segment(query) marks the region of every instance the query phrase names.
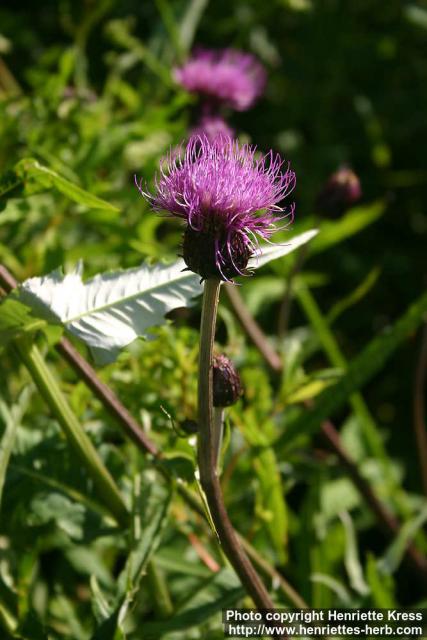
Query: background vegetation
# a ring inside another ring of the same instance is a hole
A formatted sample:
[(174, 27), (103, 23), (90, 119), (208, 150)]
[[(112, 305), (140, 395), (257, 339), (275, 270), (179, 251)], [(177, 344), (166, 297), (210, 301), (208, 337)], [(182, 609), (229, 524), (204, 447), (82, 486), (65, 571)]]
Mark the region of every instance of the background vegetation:
[[(36, 10), (33, 2), (2, 2), (0, 14), (0, 262), (20, 281), (84, 260), (85, 275), (139, 265), (142, 260), (175, 258), (182, 230), (176, 222), (153, 215), (133, 185), (134, 172), (150, 183), (164, 151), (186, 137), (197, 109), (196, 101), (173, 83), (170, 68), (187, 56), (194, 43), (215, 47), (232, 46), (253, 51), (269, 69), (266, 95), (251, 112), (228, 115), (233, 128), (263, 149), (275, 148), (289, 158), (297, 174), (297, 214), (292, 234), (317, 226), (321, 231), (306, 251), (277, 261), (243, 283), (239, 292), (281, 359), (282, 372), (271, 368), (243, 331), (224, 295), (217, 341), (240, 368), (246, 395), (229, 413), (230, 439), (224, 461), (223, 486), (233, 524), (271, 566), (268, 581), (280, 606), (297, 604), (270, 577), (274, 566), (310, 606), (425, 606), (427, 540), (423, 529), (427, 515), (413, 426), (416, 371), (422, 338), (417, 332), (427, 308), (425, 297), (427, 216), (424, 210), (427, 64), (425, 3), (325, 0), (240, 1), (74, 2), (46, 2)], [(156, 462), (128, 440), (107, 409), (53, 348), (58, 332), (36, 338), (69, 403), (134, 512), (134, 528), (129, 536), (104, 513), (90, 478), (62, 435), (61, 428), (34, 387), (18, 353), (9, 343), (2, 351), (0, 487), (0, 619), (4, 636), (24, 639), (221, 638), (220, 609), (228, 604), (248, 603), (231, 569), (227, 568), (205, 521), (181, 496), (178, 479), (194, 493), (194, 441), (170, 424), (194, 418), (199, 306), (176, 314), (173, 322), (158, 330), (155, 342), (136, 341), (114, 364), (96, 370), (164, 454), (164, 462)], [(333, 220), (316, 212), (315, 199), (328, 177), (341, 163), (349, 163), (360, 177), (363, 193), (361, 205)], [(322, 436), (320, 425), (330, 418), (364, 481), (361, 494), (344, 461)], [(386, 525), (366, 500), (368, 486), (397, 526)], [(292, 301), (287, 332), (278, 326), (284, 298)], [(418, 562), (404, 560), (409, 539), (418, 549)], [(420, 404), (426, 391), (419, 383), (417, 399)]]

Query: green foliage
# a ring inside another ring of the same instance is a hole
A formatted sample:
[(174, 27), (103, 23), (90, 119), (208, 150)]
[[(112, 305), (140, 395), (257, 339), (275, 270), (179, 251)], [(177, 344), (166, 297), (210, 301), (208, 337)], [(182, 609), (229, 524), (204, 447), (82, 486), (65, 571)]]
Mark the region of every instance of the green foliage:
[(30, 158), (26, 158), (19, 161), (15, 168), (16, 177), (21, 181), (25, 188), (24, 193), (31, 195), (38, 192), (39, 189), (48, 189), (53, 187), (73, 201), (86, 207), (96, 209), (102, 209), (114, 212), (118, 210), (110, 204), (94, 196), (90, 193), (73, 184), (56, 172), (40, 164), (37, 160)]
[(321, 232), (310, 248), (311, 253), (322, 252), (344, 241), (360, 231), (380, 218), (385, 213), (385, 207), (383, 202), (376, 202), (369, 206), (360, 206), (350, 211), (339, 220), (334, 222), (324, 221), (321, 226)]
[(427, 295), (423, 294), (406, 312), (395, 324), (391, 329), (385, 329), (382, 334), (374, 338), (349, 366), (347, 370), (333, 388), (325, 390), (318, 399), (314, 407), (301, 415), (287, 425), (286, 431), (281, 438), (281, 444), (288, 442), (296, 435), (303, 433), (309, 433), (319, 427), (321, 421), (334, 414), (347, 401), (351, 394), (360, 389), (372, 376), (376, 374), (399, 345), (404, 340), (416, 329), (423, 320), (427, 309)]
[[(251, 140), (261, 149), (275, 148), (290, 159), (298, 177), (296, 220), (258, 262), (256, 277), (240, 279), (238, 291), (282, 364), (273, 371), (243, 330), (222, 291), (216, 349), (232, 357), (246, 387), (244, 397), (227, 412), (220, 481), (235, 530), (312, 606), (416, 607), (423, 604), (423, 586), (404, 556), (410, 542), (426, 556), (426, 508), (412, 432), (413, 385), (418, 348), (417, 330), (426, 319), (425, 268), (425, 151), (421, 141), (426, 130), (424, 110), (426, 81), (425, 10), (417, 5), (330, 2), (190, 0), (71, 2), (48, 2), (36, 12), (26, 2), (19, 13), (10, 1), (0, 6), (0, 262), (21, 282), (60, 282), (82, 259), (87, 277), (61, 293), (67, 304), (94, 282), (111, 284), (108, 313), (98, 307), (101, 286), (93, 291), (78, 331), (67, 332), (81, 354), (91, 362), (96, 341), (111, 354), (111, 323), (116, 322), (116, 361), (95, 370), (162, 454), (156, 460), (128, 439), (116, 418), (54, 348), (70, 322), (1, 287), (0, 316), (0, 638), (26, 640), (137, 640), (141, 637), (190, 640), (222, 638), (221, 608), (252, 605), (233, 570), (227, 565), (203, 512), (196, 476), (196, 436), (184, 428), (197, 417), (198, 303), (199, 279), (180, 273), (190, 288), (151, 318), (149, 339), (137, 339), (149, 327), (141, 294), (144, 274), (160, 262), (175, 263), (183, 230), (178, 221), (153, 214), (134, 186), (134, 174), (150, 189), (162, 155), (186, 138), (197, 117), (199, 102), (174, 84), (172, 68), (184, 60), (194, 44), (252, 49), (267, 67), (269, 79), (264, 99), (251, 113), (224, 113), (242, 140)], [(338, 218), (316, 214), (316, 194), (340, 163), (351, 163), (360, 176), (364, 199)], [(401, 525), (397, 535), (387, 540), (377, 519), (338, 456), (327, 448), (319, 430), (324, 420), (333, 420), (345, 450), (357, 466), (361, 477)], [(269, 574), (264, 580), (278, 606), (293, 606), (292, 592)], [(117, 289), (131, 273), (138, 282), (131, 301)], [(161, 294), (170, 301), (168, 287)]]
[(0, 301), (0, 345), (5, 346), (12, 340), (18, 338), (26, 333), (30, 333), (46, 327), (47, 322), (34, 315), (32, 309), (18, 300), (8, 297)]

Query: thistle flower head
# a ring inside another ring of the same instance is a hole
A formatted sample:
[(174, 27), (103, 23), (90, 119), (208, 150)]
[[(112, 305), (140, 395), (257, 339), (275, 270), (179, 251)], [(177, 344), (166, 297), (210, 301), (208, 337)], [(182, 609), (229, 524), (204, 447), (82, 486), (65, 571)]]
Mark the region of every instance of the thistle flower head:
[(164, 210), (175, 216), (184, 219), (187, 224), (184, 236), (183, 249), (184, 259), (189, 269), (201, 275), (202, 279), (217, 278), (228, 280), (239, 274), (243, 274), (249, 258), (258, 251), (258, 239), (268, 239), (277, 229), (275, 225), (279, 220), (293, 216), (293, 205), (287, 210), (277, 206), (295, 187), (295, 175), (278, 155), (272, 152), (258, 157), (255, 146), (240, 145), (238, 141), (220, 136), (211, 141), (205, 135), (190, 138), (185, 149), (172, 151), (161, 164), (160, 176), (155, 181), (156, 191), (154, 195), (147, 194), (140, 190), (150, 201), (154, 210)]
[(215, 115), (203, 115), (191, 132), (192, 136), (202, 136), (204, 135), (211, 141), (220, 136), (227, 138), (234, 138), (234, 131), (221, 116)]
[(201, 95), (206, 99), (224, 104), (238, 111), (243, 111), (249, 109), (263, 92), (266, 81), (266, 74), (264, 68), (253, 55), (232, 49), (214, 50), (198, 49), (184, 65), (174, 70), (175, 80), (188, 91)]
[(243, 388), (239, 374), (231, 360), (226, 356), (222, 354), (214, 356), (213, 361), (213, 405), (217, 407), (225, 407), (236, 403), (243, 393)]

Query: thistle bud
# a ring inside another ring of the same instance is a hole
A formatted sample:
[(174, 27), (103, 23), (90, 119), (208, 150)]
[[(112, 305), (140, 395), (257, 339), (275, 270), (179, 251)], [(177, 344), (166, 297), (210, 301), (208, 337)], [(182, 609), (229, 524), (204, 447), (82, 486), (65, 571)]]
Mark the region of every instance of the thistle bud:
[(214, 357), (213, 362), (213, 405), (216, 407), (225, 407), (236, 403), (239, 398), (243, 394), (243, 390), (240, 377), (232, 362), (224, 355), (219, 355)]
[(188, 226), (184, 232), (183, 249), (183, 258), (188, 268), (201, 276), (203, 280), (211, 278), (218, 278), (224, 280), (230, 280), (234, 277), (243, 273), (251, 254), (250, 249), (242, 235), (235, 233), (230, 242), (231, 251), (227, 251), (227, 241), (226, 236), (213, 230), (197, 231)]
[(316, 205), (320, 212), (334, 216), (341, 215), (348, 208), (357, 202), (360, 198), (362, 194), (360, 182), (358, 177), (349, 167), (343, 166), (332, 174), (319, 194), (316, 201)]

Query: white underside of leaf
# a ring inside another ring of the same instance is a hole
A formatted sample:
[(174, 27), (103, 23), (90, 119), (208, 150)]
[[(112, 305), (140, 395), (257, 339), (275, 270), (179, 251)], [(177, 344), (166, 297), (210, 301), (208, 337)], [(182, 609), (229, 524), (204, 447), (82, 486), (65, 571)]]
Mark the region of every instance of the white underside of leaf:
[(307, 243), (318, 234), (318, 229), (313, 229), (297, 235), (286, 243), (277, 244), (273, 243), (269, 245), (262, 245), (261, 250), (261, 255), (252, 257), (249, 261), (249, 267), (252, 269), (256, 269), (261, 267), (271, 261), (285, 256)]
[[(167, 313), (176, 308), (190, 305), (194, 297), (202, 293), (199, 275), (185, 271), (185, 263), (180, 260), (172, 265), (151, 266), (144, 264), (139, 267), (112, 273), (101, 274), (83, 283), (82, 278), (82, 264), (77, 265), (75, 271), (64, 275), (60, 269), (46, 276), (30, 278), (20, 286), (19, 299), (36, 311), (37, 315), (49, 321), (63, 324), (65, 328), (88, 345), (99, 363), (105, 363), (115, 359), (119, 351), (137, 338), (146, 336), (150, 328), (163, 324)], [(250, 269), (259, 268), (270, 261), (285, 256), (314, 237), (318, 231), (312, 230), (299, 235), (282, 245), (269, 245), (261, 247), (261, 255), (250, 259)]]
[(97, 360), (105, 362), (114, 359), (120, 349), (129, 344), (139, 336), (146, 336), (148, 328), (165, 323), (165, 314), (173, 309), (188, 305), (193, 297), (201, 293), (202, 289), (196, 274), (181, 271), (186, 268), (184, 262), (180, 261), (170, 266), (160, 265), (152, 266), (144, 265), (140, 267), (119, 272), (98, 275), (86, 282), (82, 281), (80, 264), (75, 271), (64, 276), (59, 270), (47, 276), (32, 278), (22, 284), (22, 300), (35, 306), (40, 315), (41, 310), (40, 303), (45, 307), (46, 319), (59, 321), (73, 334), (85, 342), (97, 355)]

